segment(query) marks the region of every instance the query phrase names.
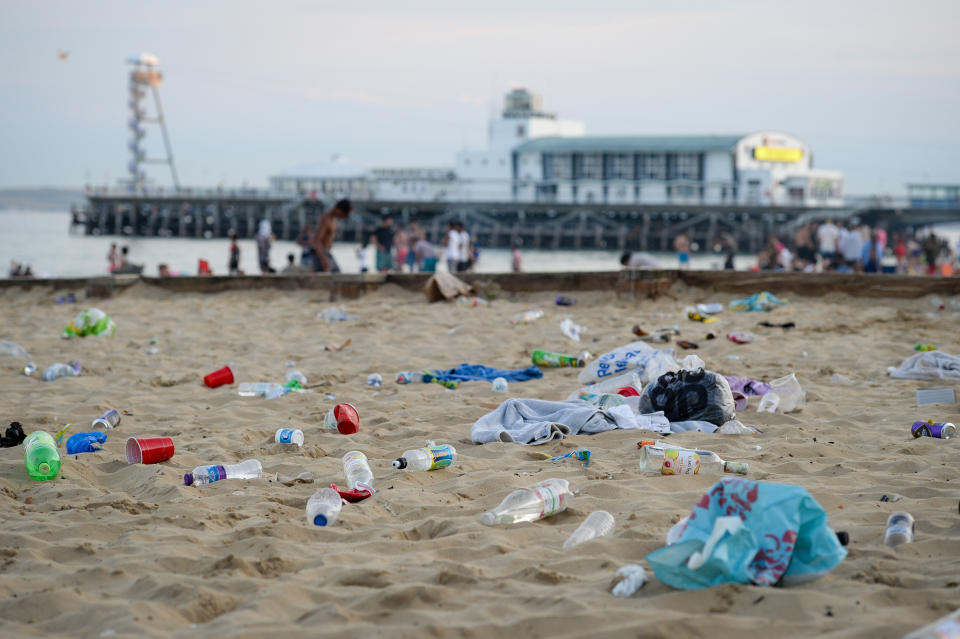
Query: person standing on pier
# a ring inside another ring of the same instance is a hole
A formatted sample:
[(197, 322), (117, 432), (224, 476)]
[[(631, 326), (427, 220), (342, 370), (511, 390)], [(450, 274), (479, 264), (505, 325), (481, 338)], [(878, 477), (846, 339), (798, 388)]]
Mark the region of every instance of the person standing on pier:
[(317, 222), (317, 227), (310, 242), (316, 253), (315, 271), (333, 273), (340, 273), (340, 269), (331, 252), (337, 228), (337, 220), (346, 219), (352, 212), (352, 205), (349, 199), (340, 199), (334, 207), (324, 213)]

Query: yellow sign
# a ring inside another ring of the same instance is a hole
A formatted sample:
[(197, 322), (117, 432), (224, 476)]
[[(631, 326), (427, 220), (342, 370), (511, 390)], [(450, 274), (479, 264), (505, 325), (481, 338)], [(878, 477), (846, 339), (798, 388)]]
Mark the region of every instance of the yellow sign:
[(759, 161), (778, 162), (792, 163), (801, 161), (804, 151), (800, 148), (794, 148), (763, 146), (756, 146), (754, 149), (754, 159)]

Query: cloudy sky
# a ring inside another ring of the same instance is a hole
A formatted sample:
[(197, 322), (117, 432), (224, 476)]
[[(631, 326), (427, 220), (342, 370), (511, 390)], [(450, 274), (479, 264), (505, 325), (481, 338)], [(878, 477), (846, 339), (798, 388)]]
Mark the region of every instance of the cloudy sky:
[[(485, 146), (486, 120), (512, 86), (527, 86), (543, 94), (548, 109), (586, 122), (588, 134), (744, 133), (772, 129), (793, 133), (812, 145), (816, 167), (844, 170), (849, 194), (902, 193), (906, 181), (960, 181), (960, 3), (955, 0), (782, 2), (776, 0), (540, 2), (488, 1), (481, 3), (370, 0), (360, 3), (305, 1), (44, 2), (5, 0), (0, 5), (0, 187), (115, 182), (127, 163), (126, 57), (144, 50), (157, 54), (166, 77), (161, 92), (182, 184), (264, 186), (272, 173), (341, 153), (362, 167), (450, 166), (457, 149)], [(148, 148), (160, 155), (163, 145), (157, 130), (147, 135)], [(154, 169), (156, 181), (169, 183), (169, 175)], [(58, 48), (70, 52), (66, 60), (58, 59)]]

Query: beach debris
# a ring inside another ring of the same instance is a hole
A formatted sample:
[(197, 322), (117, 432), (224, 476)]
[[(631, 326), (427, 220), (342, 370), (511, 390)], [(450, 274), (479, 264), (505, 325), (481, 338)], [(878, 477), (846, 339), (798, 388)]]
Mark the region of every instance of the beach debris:
[(317, 317), (323, 319), (328, 323), (334, 323), (346, 321), (353, 321), (358, 319), (358, 317), (347, 314), (344, 305), (335, 305), (327, 308), (317, 314)]
[(367, 386), (378, 387), (382, 386), (382, 376), (377, 373), (372, 373), (367, 377), (366, 384)]
[(830, 379), (831, 383), (835, 384), (844, 385), (852, 385), (856, 383), (852, 378), (843, 375), (838, 373), (834, 373)]
[(342, 434), (353, 434), (359, 431), (359, 415), (357, 410), (352, 404), (346, 403), (340, 403), (329, 410), (325, 415), (322, 424), (324, 428), (332, 430), (335, 429)]
[(99, 336), (113, 336), (116, 331), (116, 326), (113, 320), (104, 312), (97, 308), (89, 308), (82, 311), (70, 322), (64, 330), (61, 337), (65, 338), (80, 337), (84, 337), (92, 335)]
[(639, 413), (646, 414), (663, 411), (668, 420), (675, 422), (694, 420), (709, 422), (718, 426), (736, 418), (736, 409), (729, 383), (723, 376), (711, 371), (686, 369), (662, 375), (644, 389), (639, 402)]
[(35, 431), (23, 440), (24, 460), (28, 476), (37, 481), (42, 481), (55, 479), (60, 471), (61, 460), (57, 445), (52, 436), (44, 431)]
[(307, 523), (317, 526), (326, 526), (331, 525), (335, 522), (341, 511), (343, 501), (339, 494), (332, 488), (328, 487), (315, 492), (308, 500), (306, 506), (306, 515)]
[(37, 367), (35, 363), (31, 361), (26, 364), (23, 369), (23, 374), (29, 377), (33, 375), (36, 371)]
[(127, 464), (152, 464), (164, 462), (172, 458), (175, 452), (174, 441), (168, 437), (140, 438), (131, 437), (126, 440), (125, 451)]
[(563, 544), (563, 549), (566, 550), (596, 538), (608, 536), (613, 532), (615, 525), (615, 521), (613, 517), (609, 512), (603, 510), (599, 510), (591, 513), (570, 536)]
[(755, 336), (748, 332), (738, 332), (727, 333), (726, 336), (728, 340), (737, 344), (747, 344), (751, 343), (755, 340)]
[(106, 429), (112, 429), (118, 426), (121, 421), (121, 415), (116, 409), (109, 409), (99, 417), (92, 421), (91, 427), (96, 427), (99, 425)]
[(568, 481), (564, 479), (551, 478), (527, 488), (516, 490), (507, 495), (497, 507), (483, 514), (480, 521), (485, 525), (510, 524), (534, 521), (551, 516), (566, 509), (573, 495), (570, 491)]
[(578, 376), (579, 383), (584, 384), (601, 381), (605, 378), (631, 371), (636, 372), (642, 382), (647, 383), (658, 378), (665, 373), (678, 370), (680, 366), (674, 358), (674, 353), (672, 349), (657, 350), (640, 340), (617, 348), (600, 356), (588, 364)]
[(778, 307), (790, 303), (785, 299), (781, 300), (771, 293), (764, 291), (742, 299), (731, 301), (729, 305), (730, 310), (742, 312), (766, 312)]
[(507, 381), (503, 376), (497, 377), (491, 382), (491, 389), (496, 392), (506, 392), (510, 389)]
[(458, 307), (465, 308), (490, 307), (491, 305), (490, 301), (484, 298), (472, 296), (461, 296), (456, 298), (456, 304)]
[(15, 447), (20, 445), (26, 437), (21, 424), (18, 422), (11, 422), (2, 437), (0, 437), (0, 447), (5, 448)]
[(206, 386), (210, 388), (215, 388), (224, 385), (234, 384), (234, 376), (233, 372), (229, 366), (223, 366), (223, 367), (203, 377), (203, 381)]
[(683, 590), (705, 588), (725, 583), (751, 583), (762, 586), (801, 584), (819, 578), (841, 563), (848, 553), (828, 524), (826, 512), (804, 488), (799, 486), (756, 481), (738, 477), (720, 479), (695, 504), (675, 543), (649, 554), (646, 558), (658, 578), (668, 586)]
[(619, 597), (629, 597), (636, 593), (647, 581), (645, 570), (642, 565), (636, 564), (622, 566), (616, 573), (615, 582), (611, 590), (612, 595)]
[(758, 322), (758, 326), (774, 328), (791, 329), (796, 327), (796, 325), (793, 321), (782, 323), (772, 323), (768, 321)]
[(282, 475), (276, 472), (273, 480), (286, 486), (293, 486), (302, 483), (313, 483), (315, 479), (311, 471), (304, 471), (295, 476)]
[(68, 455), (72, 455), (82, 453), (89, 453), (101, 451), (103, 448), (97, 445), (105, 442), (107, 438), (107, 434), (102, 432), (83, 432), (74, 434), (66, 441), (66, 451)]
[(307, 379), (305, 375), (295, 367), (295, 363), (289, 362), (286, 365), (287, 369), (285, 372), (285, 381), (288, 383), (295, 381), (302, 387), (307, 386)]
[(583, 463), (584, 467), (589, 467), (591, 451), (586, 449), (572, 451), (549, 459), (554, 462), (569, 458), (573, 458)]
[(42, 380), (48, 382), (53, 381), (61, 377), (67, 377), (78, 376), (81, 371), (81, 365), (76, 361), (71, 361), (69, 364), (57, 363), (51, 365), (45, 369), (42, 375)]
[(677, 340), (676, 344), (685, 350), (697, 349), (700, 347), (697, 343), (684, 340)]
[(304, 392), (299, 382), (294, 380), (283, 384), (268, 382), (240, 383), (237, 387), (237, 392), (240, 397), (263, 397), (267, 399), (275, 399), (294, 392)]
[(262, 465), (257, 459), (250, 459), (237, 464), (227, 465), (218, 465), (198, 466), (190, 473), (184, 474), (184, 484), (188, 486), (200, 486), (226, 479), (254, 479), (262, 477)]
[(917, 405), (939, 403), (956, 403), (955, 392), (951, 386), (946, 388), (924, 389), (916, 389), (916, 401)]
[(585, 328), (573, 322), (573, 321), (570, 317), (566, 317), (560, 324), (561, 333), (568, 338), (575, 342), (580, 342), (582, 333), (586, 332)]
[(891, 377), (903, 379), (937, 379), (960, 380), (960, 356), (948, 354), (942, 351), (936, 351), (920, 352), (913, 355), (904, 360), (899, 367), (888, 367), (887, 372)]
[(349, 346), (352, 342), (352, 338), (347, 338), (344, 342), (340, 344), (332, 343), (328, 343), (324, 346), (324, 350), (333, 352), (340, 351)]
[(425, 447), (405, 451), (399, 458), (392, 462), (392, 468), (409, 471), (431, 471), (449, 467), (456, 458), (457, 453), (453, 445), (437, 445), (431, 441)]
[(915, 521), (911, 513), (900, 511), (891, 514), (887, 521), (887, 525), (884, 537), (884, 544), (889, 547), (895, 547), (902, 544), (913, 542), (915, 533)]
[(369, 486), (369, 490), (358, 488), (348, 490), (344, 489), (338, 488), (336, 484), (331, 484), (330, 487), (335, 490), (336, 490), (343, 500), (350, 503), (354, 503), (365, 500), (373, 495), (375, 491)]
[(914, 438), (924, 437), (928, 437), (944, 439), (952, 438), (957, 436), (957, 427), (953, 423), (945, 422), (935, 422), (932, 420), (914, 422), (911, 428), (911, 432)]
[(72, 426), (72, 424), (68, 423), (55, 434), (55, 439), (58, 447), (61, 446), (66, 433)]
[(515, 315), (510, 318), (509, 322), (511, 326), (530, 324), (542, 318), (545, 314), (543, 310), (537, 309), (529, 310)]
[(561, 306), (571, 306), (575, 304), (575, 300), (573, 298), (562, 296), (557, 296), (555, 300), (556, 305)]
[(366, 456), (361, 451), (349, 451), (342, 457), (343, 469), (344, 475), (349, 489), (367, 491), (371, 493), (375, 492), (373, 488), (374, 476), (369, 466)]
[(7, 356), (26, 359), (29, 358), (29, 354), (25, 349), (15, 342), (4, 340), (0, 340), (0, 356)]
[[(428, 301), (432, 303), (442, 300), (451, 300), (460, 296), (468, 296), (473, 292), (474, 288), (467, 284), (450, 273), (444, 272), (437, 272), (432, 275), (425, 285), (423, 291)], [(486, 300), (479, 300), (485, 303)], [(478, 300), (481, 298), (474, 298)]]
[(390, 505), (390, 504), (384, 501), (385, 502), (382, 502), (385, 509), (389, 512), (395, 517), (399, 516)]
[(541, 349), (537, 349), (532, 352), (531, 359), (532, 363), (538, 366), (542, 366), (554, 368), (561, 367), (583, 367), (585, 363), (581, 358), (547, 351)]
[(771, 393), (775, 393), (779, 398), (779, 412), (788, 413), (801, 410), (805, 402), (805, 393), (802, 389), (796, 377), (795, 373), (791, 373), (785, 376), (769, 382)]
[(687, 310), (687, 316), (690, 320), (699, 322), (704, 323), (710, 323), (718, 321), (718, 318), (707, 315), (699, 312), (693, 309)]
[(695, 306), (696, 311), (702, 314), (713, 315), (721, 313), (724, 309), (723, 304), (719, 303), (700, 303)]
[(304, 443), (304, 435), (301, 429), (279, 428), (275, 434), (275, 443), (286, 444), (294, 444), (301, 448)]
[[(960, 607), (953, 612), (936, 620), (930, 624), (919, 629), (903, 637), (903, 639), (955, 639), (960, 636)], [(956, 587), (956, 582), (952, 582)]]

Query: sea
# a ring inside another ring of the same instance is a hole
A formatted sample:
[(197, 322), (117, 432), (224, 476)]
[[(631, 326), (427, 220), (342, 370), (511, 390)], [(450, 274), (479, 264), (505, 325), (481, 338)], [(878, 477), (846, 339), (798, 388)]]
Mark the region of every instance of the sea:
[[(129, 247), (130, 262), (144, 265), (143, 275), (157, 276), (159, 264), (165, 263), (175, 275), (196, 275), (200, 258), (207, 260), (215, 274), (227, 274), (230, 243), (225, 239), (155, 238), (108, 236), (86, 236), (80, 227), (71, 230), (69, 212), (2, 210), (0, 214), (0, 258), (4, 267), (0, 277), (7, 277), (10, 262), (29, 264), (37, 277), (83, 277), (107, 274), (107, 255), (112, 243)], [(523, 250), (522, 269), (528, 272), (596, 271), (614, 271), (620, 269), (618, 250)], [(510, 250), (481, 248), (480, 257), (475, 269), (479, 273), (510, 272)], [(337, 242), (332, 253), (344, 273), (360, 273), (362, 266), (357, 254), (358, 244)], [(276, 241), (271, 248), (270, 264), (279, 271), (287, 264), (287, 254), (293, 254), (298, 262), (301, 248), (290, 241)], [(259, 273), (256, 246), (253, 239), (239, 240), (242, 270), (249, 274)], [(692, 268), (700, 270), (720, 270), (724, 259), (717, 253), (695, 253), (692, 257)], [(947, 236), (954, 247), (960, 239), (960, 223), (936, 228), (937, 233)], [(675, 253), (651, 253), (664, 269), (678, 266)], [(756, 264), (756, 255), (737, 255), (734, 266), (739, 270), (745, 270)], [(367, 268), (372, 267), (372, 255), (367, 258)]]

